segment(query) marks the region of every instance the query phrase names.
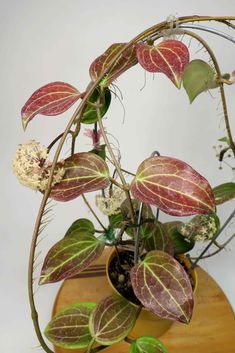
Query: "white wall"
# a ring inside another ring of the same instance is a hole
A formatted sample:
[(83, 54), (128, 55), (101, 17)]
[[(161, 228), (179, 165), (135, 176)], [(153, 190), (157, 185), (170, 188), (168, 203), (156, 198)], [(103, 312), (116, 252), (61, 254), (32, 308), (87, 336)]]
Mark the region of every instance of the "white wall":
[[(47, 83), (57, 80), (65, 81), (83, 90), (89, 82), (88, 68), (93, 59), (103, 52), (111, 43), (127, 41), (144, 29), (163, 20), (170, 14), (182, 16), (194, 14), (209, 15), (235, 15), (234, 0), (215, 1), (211, 0), (183, 1), (130, 0), (122, 1), (107, 0), (86, 2), (78, 0), (20, 0), (0, 0), (0, 54), (1, 82), (0, 86), (1, 136), (1, 182), (1, 220), (0, 224), (1, 250), (1, 316), (0, 321), (1, 351), (5, 353), (26, 353), (33, 352), (38, 344), (33, 331), (27, 299), (27, 265), (31, 235), (41, 196), (19, 185), (11, 170), (11, 159), (18, 144), (33, 138), (47, 144), (62, 131), (73, 109), (59, 117), (37, 117), (28, 127), (25, 134), (21, 128), (20, 111), (22, 106), (34, 90)], [(119, 102), (114, 100), (105, 123), (108, 131), (118, 139), (121, 147), (123, 166), (135, 171), (140, 162), (156, 148), (164, 154), (185, 160), (207, 178), (213, 186), (232, 179), (232, 174), (229, 167), (219, 171), (212, 147), (218, 138), (224, 136), (224, 127), (217, 92), (212, 92), (213, 98), (208, 94), (203, 94), (190, 106), (184, 90), (178, 91), (163, 75), (156, 75), (153, 81), (151, 75), (147, 75), (146, 87), (140, 91), (144, 83), (144, 72), (136, 67), (117, 81), (124, 96), (125, 120), (123, 125), (123, 110)], [(235, 308), (234, 264), (235, 242), (223, 253), (200, 264), (216, 279)], [(54, 220), (44, 233), (48, 237), (41, 244), (45, 252), (59, 238), (74, 219), (86, 216), (88, 210), (76, 200), (68, 204), (58, 204), (54, 209)], [(230, 72), (234, 70), (235, 45), (207, 35), (208, 41), (214, 46), (223, 70)], [(43, 328), (48, 321), (54, 298), (60, 284), (44, 286), (39, 290), (36, 296)], [(229, 111), (233, 118), (235, 111), (235, 86), (227, 88)], [(234, 207), (234, 202), (229, 202), (223, 211), (219, 207), (219, 213), (224, 220)], [(194, 55), (198, 47), (192, 43), (191, 48)], [(82, 137), (81, 141), (88, 149), (88, 142)]]

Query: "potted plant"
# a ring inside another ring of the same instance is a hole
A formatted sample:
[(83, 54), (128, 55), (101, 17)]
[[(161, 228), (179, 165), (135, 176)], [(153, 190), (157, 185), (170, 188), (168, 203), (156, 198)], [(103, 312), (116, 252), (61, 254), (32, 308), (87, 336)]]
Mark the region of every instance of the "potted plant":
[[(68, 348), (83, 348), (88, 352), (95, 352), (124, 339), (130, 343), (130, 352), (167, 352), (167, 348), (153, 335), (149, 336), (146, 332), (131, 340), (127, 337), (142, 315), (157, 315), (156, 322), (162, 319), (167, 328), (173, 320), (189, 324), (193, 309), (193, 290), (196, 285), (195, 267), (213, 243), (218, 247), (218, 253), (233, 237), (222, 246), (215, 241), (233, 217), (234, 210), (222, 227), (216, 212), (216, 206), (225, 202), (235, 196), (235, 183), (227, 182), (214, 188), (191, 166), (173, 156), (163, 156), (156, 150), (138, 166), (135, 173), (123, 169), (119, 157), (112, 148), (102, 120), (111, 103), (113, 81), (138, 62), (145, 71), (164, 73), (177, 88), (184, 87), (191, 103), (202, 92), (216, 88), (220, 89), (227, 135), (220, 140), (225, 144), (219, 154), (219, 161), (223, 160), (228, 153), (235, 155), (235, 147), (228, 116), (224, 90), (224, 85), (234, 84), (234, 75), (222, 74), (214, 53), (203, 38), (188, 29), (193, 28), (214, 33), (232, 41), (233, 37), (198, 23), (214, 21), (235, 29), (231, 22), (235, 17), (217, 17), (189, 16), (162, 22), (144, 31), (128, 43), (114, 43), (101, 55), (92, 62), (89, 70), (91, 81), (86, 90), (82, 93), (68, 83), (52, 82), (36, 90), (22, 108), (22, 121), (24, 130), (37, 114), (53, 116), (64, 112), (79, 100), (80, 102), (63, 133), (57, 137), (46, 147), (33, 140), (19, 146), (13, 161), (13, 169), (21, 183), (41, 192), (43, 196), (33, 234), (29, 264), (29, 296), (35, 330), (44, 352), (52, 353), (41, 332), (33, 292), (33, 269), (38, 234), (43, 231), (48, 199), (66, 202), (81, 196), (99, 225), (97, 230), (90, 219), (78, 219), (69, 227), (64, 237), (48, 251), (43, 264), (39, 284), (56, 282), (77, 275), (88, 268), (102, 253), (106, 247), (112, 247), (113, 251), (107, 262), (107, 274), (116, 294), (106, 297), (99, 303), (81, 302), (65, 308), (51, 320), (44, 333), (53, 344)], [(182, 34), (194, 38), (208, 51), (211, 62), (207, 63), (199, 58), (190, 59), (190, 53), (182, 38)], [(84, 149), (77, 151), (76, 142), (86, 125), (91, 125), (92, 129), (86, 129), (85, 134), (92, 139), (93, 149), (88, 151)], [(95, 192), (96, 205), (107, 217), (105, 224), (98, 218), (94, 206), (89, 203), (86, 197), (87, 192)], [(195, 260), (190, 259), (189, 252), (197, 241), (207, 242), (205, 249)], [(62, 147), (68, 135), (71, 135), (71, 148), (69, 156), (59, 158)], [(162, 223), (159, 211), (177, 217), (174, 222)], [(52, 163), (47, 159), (50, 149), (58, 142)], [(191, 217), (183, 222), (179, 220), (181, 216)]]

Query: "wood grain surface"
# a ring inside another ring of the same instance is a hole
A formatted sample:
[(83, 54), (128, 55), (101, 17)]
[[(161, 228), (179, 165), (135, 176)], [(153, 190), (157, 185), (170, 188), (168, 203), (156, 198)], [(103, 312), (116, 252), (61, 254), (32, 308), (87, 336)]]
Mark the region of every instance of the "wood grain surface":
[[(167, 347), (170, 353), (235, 353), (235, 324), (234, 315), (230, 305), (222, 290), (212, 278), (204, 271), (200, 268), (197, 269), (198, 279), (198, 287), (195, 296), (195, 307), (192, 320), (189, 325), (174, 323), (168, 331), (163, 335), (160, 338)], [(81, 301), (97, 301), (112, 293), (105, 275), (101, 275), (87, 278), (85, 277), (65, 280), (60, 289), (56, 298), (53, 310), (53, 315), (67, 305)], [(105, 353), (128, 353), (129, 344), (122, 342), (117, 344), (110, 346), (101, 351)], [(84, 352), (84, 350), (71, 350), (55, 347), (55, 353), (76, 353)], [(105, 251), (96, 264), (104, 264), (107, 256), (108, 251)]]

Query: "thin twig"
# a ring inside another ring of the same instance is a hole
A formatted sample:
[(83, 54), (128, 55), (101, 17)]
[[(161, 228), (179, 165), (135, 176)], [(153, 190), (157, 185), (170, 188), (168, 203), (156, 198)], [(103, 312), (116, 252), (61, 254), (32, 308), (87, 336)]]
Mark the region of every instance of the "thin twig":
[(102, 223), (91, 206), (87, 199), (84, 195), (83, 193), (82, 196), (82, 197), (85, 203), (93, 215), (100, 225), (104, 230), (105, 231), (107, 231), (107, 229)]

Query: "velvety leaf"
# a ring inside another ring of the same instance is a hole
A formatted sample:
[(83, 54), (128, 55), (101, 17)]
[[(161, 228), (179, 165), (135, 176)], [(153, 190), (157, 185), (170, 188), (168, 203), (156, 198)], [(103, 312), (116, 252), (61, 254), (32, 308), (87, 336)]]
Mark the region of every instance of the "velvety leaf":
[(189, 61), (189, 52), (187, 47), (181, 41), (173, 40), (165, 40), (154, 46), (142, 43), (138, 43), (136, 46), (136, 52), (139, 64), (147, 71), (152, 72), (157, 72), (164, 73), (174, 84), (179, 89), (181, 85), (182, 77), (183, 73)]
[(191, 104), (195, 98), (201, 93), (210, 89), (218, 87), (218, 83), (216, 81), (216, 73), (211, 66), (202, 60), (197, 59), (191, 61), (187, 66), (183, 75), (183, 85), (189, 98)]
[(216, 205), (222, 204), (227, 201), (232, 200), (234, 197), (235, 199), (235, 183), (231, 182), (227, 183), (226, 183), (219, 185), (213, 189), (215, 200)]
[[(105, 90), (95, 89), (93, 93), (89, 99), (90, 102), (95, 103), (96, 103), (99, 98), (102, 103), (101, 102), (100, 112), (101, 118), (105, 115), (110, 105), (111, 101), (111, 93), (108, 87), (106, 87)], [(82, 116), (82, 123), (86, 124), (90, 124), (94, 123), (98, 121), (96, 109), (94, 106), (88, 105), (87, 105)]]
[(83, 302), (71, 305), (65, 308), (56, 315), (52, 319), (47, 326), (44, 333), (50, 342), (57, 346), (68, 349), (73, 349), (86, 348), (91, 340), (92, 338), (89, 331), (89, 319), (92, 312), (96, 305), (95, 303), (89, 302)]
[(213, 192), (207, 180), (203, 177), (190, 166), (184, 162), (174, 158), (161, 156), (155, 156), (147, 159), (142, 162), (138, 169), (135, 177), (131, 185), (131, 191), (134, 197), (142, 202), (157, 206), (163, 211), (168, 214), (178, 216), (184, 216), (196, 214), (204, 214), (214, 212), (215, 208), (215, 204)]
[(132, 286), (136, 296), (145, 307), (157, 315), (162, 318), (188, 323), (191, 319), (193, 308), (193, 294), (191, 284), (187, 274), (178, 261), (168, 254), (161, 251), (156, 250), (148, 252), (143, 261), (133, 267), (130, 274)]
[(136, 309), (126, 300), (119, 296), (112, 295), (112, 296), (107, 297), (100, 302), (94, 310), (91, 316), (90, 321), (90, 331), (92, 336), (95, 340), (97, 342), (104, 345), (110, 345), (114, 343), (118, 342), (125, 338), (133, 327), (135, 322), (136, 316)]
[(189, 240), (192, 239), (196, 241), (203, 241), (211, 239), (218, 231), (220, 227), (220, 221), (217, 215), (215, 214), (210, 214), (206, 215), (197, 215), (187, 222), (179, 225), (177, 227), (179, 233)]
[(49, 116), (54, 116), (62, 113), (69, 109), (81, 96), (80, 92), (75, 88), (69, 84), (62, 82), (53, 82), (41, 87), (35, 91), (22, 108), (21, 112), (22, 122), (24, 130), (25, 130), (30, 120), (31, 120), (38, 114)]
[(162, 342), (154, 337), (150, 336), (143, 336), (138, 338), (131, 344), (130, 348), (129, 353), (169, 353), (167, 349)]
[(90, 220), (83, 218), (81, 218), (72, 223), (72, 224), (67, 231), (65, 235), (65, 236), (72, 235), (73, 235), (75, 231), (75, 233), (80, 232), (87, 232), (93, 234), (95, 233), (95, 229), (93, 224)]
[(72, 233), (74, 234), (67, 236), (55, 244), (49, 251), (44, 261), (42, 269), (39, 283), (42, 284), (56, 282), (61, 280), (67, 278), (74, 276), (81, 272), (85, 269), (96, 259), (100, 256), (106, 244), (98, 239), (89, 232), (81, 232), (77, 231)]
[[(137, 64), (137, 60), (134, 46), (131, 46), (126, 50), (122, 53), (118, 60), (114, 64), (100, 84), (100, 86), (105, 87), (109, 86), (115, 79), (128, 69), (134, 65)], [(100, 75), (107, 67), (120, 50), (124, 48), (127, 43), (114, 43), (106, 50), (104, 54), (95, 59), (91, 65), (89, 71), (92, 81), (95, 81)]]
[(109, 176), (108, 167), (102, 158), (97, 155), (93, 153), (85, 152), (81, 152), (73, 155), (65, 160), (63, 167), (65, 168), (65, 173), (60, 183), (54, 185), (51, 190), (50, 197), (55, 200), (60, 201), (68, 201), (74, 199), (84, 193), (95, 191), (100, 189), (105, 188), (109, 185)]
[(155, 221), (152, 225), (152, 232), (146, 237), (145, 242), (145, 248), (148, 252), (152, 250), (161, 250), (168, 253), (173, 256), (174, 254), (174, 250), (172, 242), (165, 229), (163, 225), (159, 222)]
[(172, 222), (168, 222), (163, 224), (164, 229), (165, 227), (166, 232), (171, 240), (171, 242), (173, 246), (174, 254), (176, 255), (185, 253), (189, 251), (194, 247), (195, 243), (194, 239), (190, 239), (186, 238), (180, 234), (178, 230), (178, 226), (183, 225), (183, 222), (174, 221)]

